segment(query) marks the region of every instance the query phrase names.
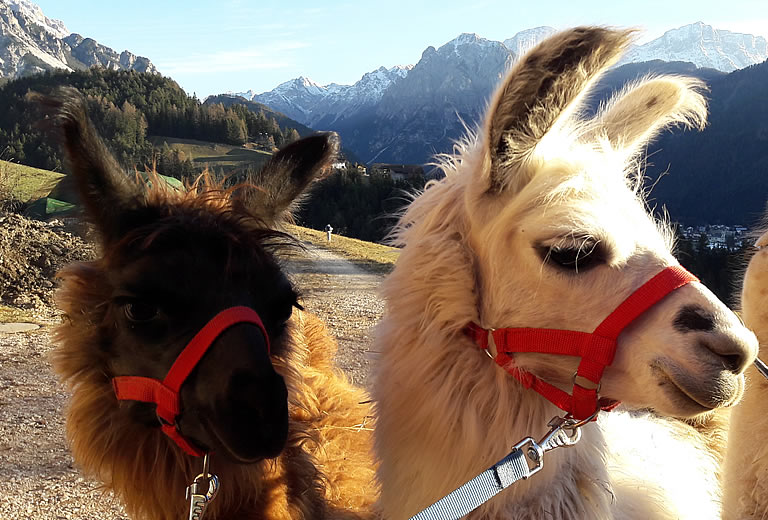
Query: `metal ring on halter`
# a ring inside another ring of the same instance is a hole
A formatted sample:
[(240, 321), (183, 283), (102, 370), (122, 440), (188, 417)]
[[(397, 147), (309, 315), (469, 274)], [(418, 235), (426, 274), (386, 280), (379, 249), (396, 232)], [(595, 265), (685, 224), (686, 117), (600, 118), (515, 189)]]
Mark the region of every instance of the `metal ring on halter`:
[(483, 350), (489, 358), (495, 360), (495, 356), (490, 352), (490, 345), (493, 344), (494, 350), (498, 351), (493, 334), (496, 329), (492, 328), (487, 330), (487, 347)]
[[(572, 424), (568, 424), (567, 426), (563, 426), (564, 429), (574, 430), (579, 428), (594, 420), (601, 410), (602, 409), (598, 406), (593, 414), (587, 418), (580, 421), (577, 421)], [(571, 417), (569, 420), (573, 420)]]
[(210, 465), (210, 454), (209, 452), (205, 452), (203, 460), (203, 469), (202, 474), (204, 478), (208, 478), (210, 475), (209, 469)]
[[(591, 390), (595, 389), (598, 394), (601, 388), (601, 381), (597, 383), (595, 388), (594, 385), (596, 384), (590, 380), (584, 376), (580, 376), (577, 371), (573, 373), (572, 379), (572, 383), (581, 387), (587, 390)], [(576, 381), (577, 377), (589, 382), (592, 388), (579, 383)]]

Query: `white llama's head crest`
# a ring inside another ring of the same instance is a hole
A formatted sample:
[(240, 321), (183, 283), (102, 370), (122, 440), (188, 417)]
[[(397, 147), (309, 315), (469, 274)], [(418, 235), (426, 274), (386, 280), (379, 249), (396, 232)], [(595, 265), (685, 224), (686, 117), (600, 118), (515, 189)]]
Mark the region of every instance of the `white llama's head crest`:
[[(671, 253), (672, 241), (667, 225), (649, 216), (641, 188), (640, 158), (648, 141), (669, 126), (704, 127), (706, 116), (705, 87), (698, 80), (668, 76), (642, 79), (617, 93), (590, 118), (582, 117), (583, 104), (602, 72), (612, 65), (629, 43), (633, 32), (594, 28), (576, 28), (544, 41), (514, 66), (492, 100), (486, 120), (474, 144), (460, 157), (446, 163), (452, 181), (462, 187), (468, 240), (477, 264), (479, 303), (478, 318), (484, 327), (539, 327), (590, 331), (632, 292), (659, 271), (677, 262)], [(721, 342), (704, 338), (712, 330), (691, 332), (675, 326), (676, 317), (699, 315), (711, 330), (716, 324), (739, 325), (732, 313), (701, 285), (679, 289), (623, 332), (615, 365), (606, 372), (602, 393), (613, 398), (676, 415), (693, 415), (738, 399), (744, 382), (740, 375), (754, 353), (753, 343), (721, 346)], [(518, 354), (516, 363), (564, 388), (569, 386), (578, 359), (540, 354)], [(648, 387), (660, 388), (654, 395), (649, 398)], [(723, 383), (713, 390), (711, 380)], [(712, 372), (706, 381), (699, 376)]]

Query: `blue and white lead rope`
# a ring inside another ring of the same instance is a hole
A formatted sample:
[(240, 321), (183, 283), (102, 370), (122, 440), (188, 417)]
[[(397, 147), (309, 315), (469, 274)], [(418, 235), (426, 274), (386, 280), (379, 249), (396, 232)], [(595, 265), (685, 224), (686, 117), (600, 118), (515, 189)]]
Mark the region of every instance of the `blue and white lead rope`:
[(519, 480), (528, 478), (532, 473), (523, 450), (516, 448), (503, 459), (476, 477), (411, 518), (410, 520), (458, 520), (492, 498), (501, 491)]
[[(507, 456), (479, 475), (409, 519), (411, 520), (458, 520), (488, 501), (500, 492), (521, 479), (526, 479), (541, 468), (543, 453), (558, 446), (549, 445), (553, 435), (562, 425), (553, 428), (541, 444), (545, 446), (544, 450), (530, 438), (523, 441), (514, 448)], [(756, 369), (768, 380), (768, 365), (756, 357), (754, 362)], [(526, 450), (522, 449), (528, 444), (536, 455), (528, 457), (534, 465), (533, 469), (529, 465), (526, 458)], [(576, 439), (561, 445), (571, 445), (579, 441)]]
[(488, 501), (500, 492), (521, 479), (526, 479), (540, 470), (543, 465), (544, 454), (556, 448), (572, 446), (579, 442), (581, 435), (580, 427), (592, 421), (600, 411), (599, 407), (593, 415), (582, 421), (574, 420), (568, 415), (551, 419), (548, 424), (550, 430), (538, 443), (531, 437), (527, 437), (514, 446), (509, 454), (485, 471), (414, 516), (409, 520), (458, 520)]

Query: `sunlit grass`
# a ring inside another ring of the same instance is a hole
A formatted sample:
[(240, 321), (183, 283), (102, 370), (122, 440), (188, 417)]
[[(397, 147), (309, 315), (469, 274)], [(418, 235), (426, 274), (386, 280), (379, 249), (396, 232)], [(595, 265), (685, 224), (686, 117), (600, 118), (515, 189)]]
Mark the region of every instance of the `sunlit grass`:
[(387, 273), (391, 271), (400, 253), (400, 249), (333, 234), (331, 243), (329, 243), (325, 232), (297, 226), (290, 226), (289, 231), (300, 240), (309, 242), (318, 247), (337, 253), (363, 268), (372, 271), (380, 273)]
[(165, 142), (171, 149), (180, 151), (195, 164), (201, 166), (207, 165), (211, 167), (223, 166), (232, 167), (241, 167), (250, 164), (261, 165), (267, 162), (272, 154), (265, 151), (248, 149), (241, 147), (209, 142), (186, 139), (155, 136), (149, 138), (155, 147), (161, 148)]
[(18, 164), (5, 161), (0, 161), (0, 176), (15, 199), (20, 201), (25, 202), (46, 196), (56, 184), (64, 175), (59, 173)]

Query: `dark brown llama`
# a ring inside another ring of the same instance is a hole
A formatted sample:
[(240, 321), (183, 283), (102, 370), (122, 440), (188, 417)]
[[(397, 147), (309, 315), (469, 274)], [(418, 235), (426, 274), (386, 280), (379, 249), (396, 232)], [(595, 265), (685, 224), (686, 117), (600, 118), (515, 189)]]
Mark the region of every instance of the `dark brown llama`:
[[(164, 520), (187, 518), (188, 506), (183, 490), (200, 471), (202, 460), (188, 453), (212, 452), (212, 472), (220, 476), (220, 491), (205, 512), (205, 519), (279, 519), (368, 518), (377, 493), (370, 453), (370, 409), (364, 392), (348, 383), (331, 364), (336, 345), (317, 318), (300, 310), (297, 293), (281, 268), (278, 255), (294, 242), (279, 229), (293, 202), (327, 166), (338, 148), (335, 134), (320, 134), (303, 139), (280, 150), (252, 182), (225, 189), (205, 175), (186, 190), (173, 190), (156, 181), (145, 187), (123, 175), (89, 122), (84, 101), (75, 90), (64, 89), (51, 97), (36, 97), (47, 107), (48, 117), (61, 134), (70, 170), (88, 217), (98, 232), (102, 254), (96, 261), (71, 265), (63, 270), (58, 302), (68, 318), (58, 330), (58, 346), (53, 355), (53, 367), (73, 392), (67, 414), (67, 433), (76, 463), (117, 495), (133, 518)], [(175, 396), (167, 397), (169, 369), (213, 328), (213, 333)], [(126, 380), (141, 385), (126, 391)], [(220, 327), (222, 312), (232, 319)]]

